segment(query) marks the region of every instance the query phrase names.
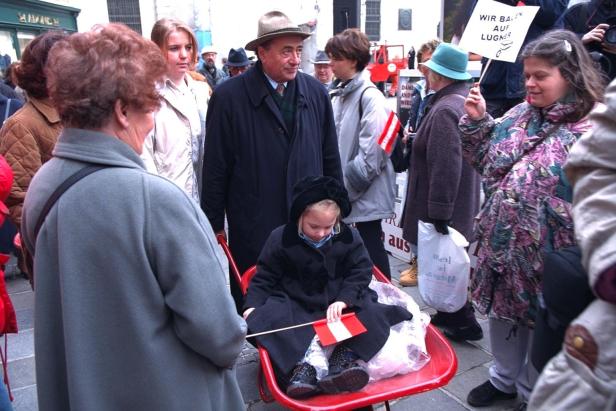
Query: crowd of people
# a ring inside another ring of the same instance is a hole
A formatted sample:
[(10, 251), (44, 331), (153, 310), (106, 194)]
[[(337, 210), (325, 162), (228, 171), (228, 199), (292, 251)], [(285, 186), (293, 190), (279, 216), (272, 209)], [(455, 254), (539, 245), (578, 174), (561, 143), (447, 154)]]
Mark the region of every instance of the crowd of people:
[[(39, 410), (93, 409), (245, 409), (233, 368), (249, 331), (258, 332), (323, 318), (337, 322), (343, 313), (354, 311), (369, 331), (339, 344), (330, 352), (327, 373), (321, 377), (305, 358), (316, 335), (310, 326), (257, 338), (269, 350), (280, 383), (291, 397), (361, 390), (369, 381), (366, 365), (386, 343), (392, 326), (413, 317), (404, 307), (377, 303), (377, 293), (369, 288), (373, 266), (393, 279), (381, 236), (381, 221), (394, 216), (395, 169), (390, 150), (381, 143), (393, 116), (383, 95), (369, 79), (370, 41), (359, 29), (347, 29), (333, 36), (314, 57), (315, 75), (299, 71), (304, 39), (310, 36), (280, 11), (269, 12), (258, 18), (257, 35), (242, 48), (231, 48), (222, 69), (215, 66), (217, 51), (209, 45), (200, 50), (204, 66), (198, 70), (198, 42), (190, 27), (174, 18), (156, 21), (149, 40), (120, 24), (99, 25), (85, 33), (46, 32), (29, 43), (7, 80), (22, 94), (0, 97), (5, 119), (0, 132), (0, 150), (15, 175), (4, 212), (18, 228), (23, 246), (19, 264), (35, 288), (35, 347)], [(593, 409), (609, 410), (616, 406), (613, 335), (616, 313), (613, 205), (616, 82), (605, 89), (615, 48), (606, 34), (612, 27), (592, 12), (584, 29), (558, 30), (589, 10), (566, 9), (563, 1), (526, 1), (541, 6), (516, 63), (492, 62), (481, 85), (467, 72), (469, 54), (454, 44), (431, 40), (417, 50), (418, 67), (425, 78), (413, 88), (411, 113), (401, 139), (408, 182), (402, 218), (403, 237), (417, 254), (419, 221), (431, 223), (441, 236), (455, 229), (478, 246), (468, 301), (458, 312), (438, 312), (430, 319), (453, 341), (474, 341), (489, 333), (493, 360), (487, 381), (467, 393), (470, 406), (482, 407), (520, 396), (519, 409), (575, 409), (592, 397)], [(573, 287), (572, 298), (585, 300), (566, 320), (552, 313), (560, 304), (548, 298), (560, 282), (543, 280), (556, 254), (578, 246), (577, 266), (594, 302)], [(226, 239), (241, 273), (256, 265), (256, 273), (245, 295), (227, 271), (216, 237)], [(533, 360), (546, 335), (552, 333), (557, 340), (543, 363)], [(400, 277), (400, 286), (415, 286), (420, 272), (415, 262)], [(476, 312), (489, 319), (486, 331), (477, 323)], [(612, 5), (592, 0), (587, 7)]]

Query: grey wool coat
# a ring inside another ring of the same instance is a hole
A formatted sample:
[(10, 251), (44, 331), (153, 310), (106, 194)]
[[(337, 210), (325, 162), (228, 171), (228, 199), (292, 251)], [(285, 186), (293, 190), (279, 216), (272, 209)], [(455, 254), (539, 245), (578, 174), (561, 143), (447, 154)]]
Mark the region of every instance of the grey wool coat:
[(417, 244), (417, 230), (418, 220), (426, 221), (430, 219), (451, 221), (450, 225), (472, 242), (474, 238), (473, 234), (474, 218), (479, 210), (480, 176), (463, 158), (458, 122), (464, 113), (464, 99), (469, 91), (466, 83), (456, 82), (445, 87), (434, 94), (426, 108), (424, 117), (413, 143), (409, 172), (409, 176), (403, 223), (403, 238), (413, 244)]
[(137, 153), (119, 139), (97, 132), (65, 128), (53, 152), (54, 157), (41, 168), (34, 178), (26, 196), (22, 228), (23, 241), (32, 251), (34, 226), (45, 201), (61, 182), (89, 162), (111, 166), (93, 173), (69, 188), (50, 211), (36, 241), (34, 265), (36, 375), (40, 411), (177, 410), (236, 410), (245, 409), (232, 367), (243, 346), (247, 325), (236, 313), (225, 283), (225, 274), (212, 230), (198, 206), (179, 187), (165, 179), (147, 173)]

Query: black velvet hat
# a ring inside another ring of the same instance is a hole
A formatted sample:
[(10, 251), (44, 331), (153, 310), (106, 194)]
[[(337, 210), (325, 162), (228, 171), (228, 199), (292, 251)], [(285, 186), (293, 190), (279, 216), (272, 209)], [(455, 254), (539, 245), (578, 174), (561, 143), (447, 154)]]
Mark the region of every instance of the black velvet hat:
[(231, 48), (228, 55), (228, 59), (226, 65), (229, 67), (243, 67), (247, 66), (251, 64), (250, 60), (248, 58), (244, 49), (240, 47), (241, 48), (235, 49)]
[(348, 216), (351, 211), (351, 204), (346, 190), (342, 184), (337, 180), (331, 177), (325, 176), (310, 176), (302, 179), (294, 185), (293, 192), (292, 203), (290, 213), (290, 221), (297, 221), (307, 206), (325, 199), (331, 199), (337, 203), (341, 212), (341, 218)]

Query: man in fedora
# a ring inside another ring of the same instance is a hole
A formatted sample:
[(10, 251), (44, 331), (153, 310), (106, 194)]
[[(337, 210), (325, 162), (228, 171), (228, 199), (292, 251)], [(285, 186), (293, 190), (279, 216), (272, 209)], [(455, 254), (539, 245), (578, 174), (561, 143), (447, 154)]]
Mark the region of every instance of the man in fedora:
[(309, 61), (314, 64), (314, 77), (322, 83), (328, 90), (332, 88), (333, 79), (334, 75), (330, 63), (330, 59), (324, 51), (318, 50), (314, 59)]
[[(430, 60), (423, 63), (430, 88), (435, 92), (428, 102), (412, 146), (403, 223), (403, 238), (409, 242), (416, 254), (418, 241), (418, 220), (434, 224), (436, 231), (447, 236), (449, 225), (464, 235), (469, 242), (474, 242), (473, 225), (474, 217), (479, 210), (480, 177), (468, 163), (464, 162), (458, 127), (458, 122), (464, 113), (465, 98), (468, 93), (468, 81), (472, 76), (467, 73), (468, 53), (449, 43), (441, 43), (435, 50)], [(438, 325), (445, 327), (445, 335), (452, 340), (480, 340), (483, 335), (481, 327), (477, 322), (471, 304), (467, 303), (462, 309), (453, 313), (438, 312), (432, 321)]]
[[(249, 42), (245, 48), (256, 53), (259, 61), (241, 76), (233, 77), (218, 86), (211, 97), (207, 113), (203, 190), (201, 205), (216, 233), (223, 233), (225, 214), (228, 222), (229, 244), (239, 268), (242, 272), (256, 263), (263, 244), (273, 229), (287, 222), (293, 185), (304, 177), (326, 175), (343, 181), (334, 119), (330, 101), (323, 86), (313, 77), (298, 71), (301, 58), (303, 40), (308, 36), (283, 13), (274, 10), (259, 18), (257, 38)], [(231, 279), (232, 293), (240, 313), (242, 305), (241, 291)]]
[(248, 69), (251, 63), (246, 54), (244, 48), (240, 48), (236, 49), (230, 49), (227, 60), (226, 65), (228, 69), (230, 78), (243, 73)]
[(224, 71), (216, 67), (216, 63), (217, 51), (211, 46), (204, 46), (201, 51), (201, 55), (204, 62), (202, 69), (198, 72), (206, 77), (207, 82), (212, 90), (219, 84), (226, 80), (228, 78)]

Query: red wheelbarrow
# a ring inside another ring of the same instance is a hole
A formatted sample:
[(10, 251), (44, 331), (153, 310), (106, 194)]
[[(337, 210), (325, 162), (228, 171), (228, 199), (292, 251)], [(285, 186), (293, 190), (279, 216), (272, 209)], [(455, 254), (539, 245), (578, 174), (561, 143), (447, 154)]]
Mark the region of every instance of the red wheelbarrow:
[[(360, 391), (337, 394), (323, 394), (300, 400), (289, 397), (278, 385), (272, 363), (266, 350), (260, 347), (258, 349), (261, 365), (258, 382), (261, 399), (267, 403), (275, 401), (293, 410), (319, 411), (350, 410), (369, 406), (376, 403), (384, 402), (387, 410), (389, 410), (389, 401), (399, 398), (432, 390), (445, 385), (452, 379), (457, 369), (457, 360), (454, 350), (446, 338), (433, 326), (429, 324), (426, 335), (426, 347), (431, 359), (425, 366), (418, 371), (381, 380), (370, 383)], [(245, 294), (251, 279), (256, 272), (256, 267), (252, 267), (241, 275), (223, 235), (218, 235), (217, 239), (227, 256), (231, 273), (240, 286), (241, 290)], [(374, 267), (373, 272), (374, 276), (379, 282), (390, 282), (381, 271)]]

